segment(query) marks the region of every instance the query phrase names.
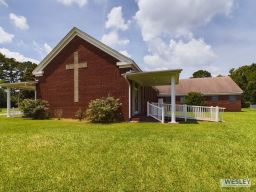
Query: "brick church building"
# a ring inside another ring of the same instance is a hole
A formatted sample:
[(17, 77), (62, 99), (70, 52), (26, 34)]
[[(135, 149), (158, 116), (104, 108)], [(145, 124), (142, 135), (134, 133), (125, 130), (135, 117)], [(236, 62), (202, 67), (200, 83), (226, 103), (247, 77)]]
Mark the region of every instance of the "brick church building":
[[(73, 118), (76, 112), (79, 108), (86, 109), (90, 101), (98, 98), (105, 97), (109, 95), (119, 99), (122, 104), (121, 110), (123, 115), (124, 120), (128, 120), (133, 116), (140, 114), (146, 114), (147, 106), (147, 101), (157, 101), (157, 90), (151, 86), (171, 84), (172, 76), (178, 83), (179, 75), (182, 70), (174, 70), (155, 72), (143, 72), (134, 61), (109, 47), (78, 29), (74, 27), (37, 67), (32, 73), (36, 78), (36, 91), (38, 99), (48, 100), (50, 107), (50, 111), (53, 115), (55, 110), (60, 109), (63, 111), (63, 117), (68, 118)], [(156, 79), (152, 78), (152, 75), (158, 78)]]

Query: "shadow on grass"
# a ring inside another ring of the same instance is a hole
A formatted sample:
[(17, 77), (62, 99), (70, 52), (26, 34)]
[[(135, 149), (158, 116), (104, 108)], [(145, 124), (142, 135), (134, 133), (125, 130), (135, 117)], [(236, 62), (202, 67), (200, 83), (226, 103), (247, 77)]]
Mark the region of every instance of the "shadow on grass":
[(198, 124), (198, 121), (196, 120), (189, 120), (185, 121), (184, 119), (177, 119), (177, 122), (180, 124)]

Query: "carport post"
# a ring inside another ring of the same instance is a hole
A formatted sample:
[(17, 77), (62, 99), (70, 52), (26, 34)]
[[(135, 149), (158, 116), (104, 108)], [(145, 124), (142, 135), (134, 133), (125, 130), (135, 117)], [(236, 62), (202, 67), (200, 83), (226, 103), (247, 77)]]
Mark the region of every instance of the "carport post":
[(175, 76), (172, 76), (171, 81), (171, 123), (176, 123), (176, 113), (175, 115), (176, 109), (176, 87)]
[(11, 93), (10, 88), (7, 88), (7, 117), (10, 117), (11, 103)]
[(34, 99), (37, 100), (37, 92), (35, 88), (34, 95)]
[(132, 111), (131, 107), (132, 103), (131, 98), (132, 100), (132, 96), (131, 93), (132, 95), (131, 91), (132, 87), (131, 89), (131, 83), (128, 79), (129, 88), (128, 93), (129, 91), (128, 96), (128, 103), (129, 107), (128, 105), (129, 109), (128, 108), (129, 112), (129, 121), (131, 118), (132, 114), (131, 109)]

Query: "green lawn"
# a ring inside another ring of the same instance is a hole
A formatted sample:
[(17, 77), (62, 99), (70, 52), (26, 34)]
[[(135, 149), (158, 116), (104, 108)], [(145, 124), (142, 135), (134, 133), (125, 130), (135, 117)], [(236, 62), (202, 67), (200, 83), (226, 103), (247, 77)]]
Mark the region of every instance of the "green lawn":
[(0, 114), (5, 114), (6, 112), (6, 108), (0, 108)]
[[(8, 119), (0, 116), (0, 191), (134, 191), (220, 191), (219, 180), (223, 178), (248, 178), (253, 179), (254, 185), (248, 189), (236, 189), (236, 191), (256, 191), (256, 111), (247, 110), (239, 113), (225, 113), (225, 123), (216, 123), (204, 122), (184, 124), (137, 123), (124, 123), (105, 125), (92, 124), (68, 120), (56, 120), (38, 121), (18, 119)], [(222, 191), (235, 191), (233, 189), (222, 189)]]

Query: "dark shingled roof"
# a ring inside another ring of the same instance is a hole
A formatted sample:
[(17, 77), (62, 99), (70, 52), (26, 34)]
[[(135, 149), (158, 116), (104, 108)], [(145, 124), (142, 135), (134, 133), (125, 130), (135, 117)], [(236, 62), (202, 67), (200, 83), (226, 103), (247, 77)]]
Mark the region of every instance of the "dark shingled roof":
[[(176, 87), (176, 95), (186, 95), (190, 92), (199, 92), (205, 95), (238, 95), (243, 93), (242, 89), (228, 76), (226, 77), (202, 78), (181, 79)], [(171, 86), (158, 86), (156, 87), (159, 91), (159, 95), (162, 96), (167, 96), (171, 94)]]

